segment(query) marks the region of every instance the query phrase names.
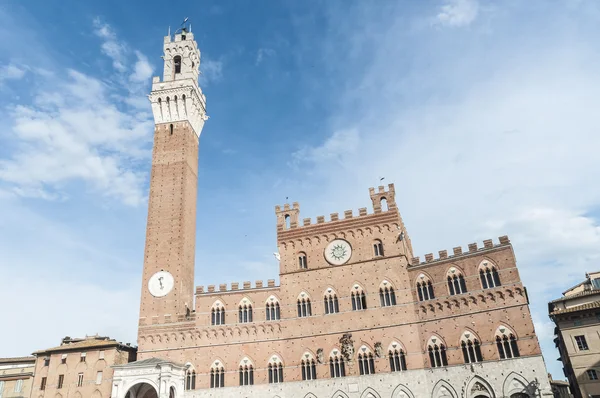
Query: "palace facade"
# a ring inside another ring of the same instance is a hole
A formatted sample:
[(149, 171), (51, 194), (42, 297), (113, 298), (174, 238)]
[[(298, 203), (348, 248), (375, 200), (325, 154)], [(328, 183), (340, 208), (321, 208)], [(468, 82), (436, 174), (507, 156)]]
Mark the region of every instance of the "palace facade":
[(154, 139), (138, 338), (138, 361), (114, 366), (112, 398), (241, 397), (396, 398), (451, 397), (456, 398), (509, 397), (514, 398), (552, 396), (546, 370), (529, 310), (526, 290), (521, 282), (513, 251), (507, 236), (462, 248), (425, 255), (423, 260), (413, 255), (411, 239), (397, 207), (394, 185), (369, 190), (371, 207), (312, 219), (301, 219), (299, 203), (275, 206), (278, 252), (280, 264), (279, 285), (273, 280), (194, 287), (198, 142), (206, 117), (206, 99), (198, 84), (200, 53), (192, 33), (185, 30), (164, 38), (164, 79), (154, 78), (150, 98), (156, 125)]

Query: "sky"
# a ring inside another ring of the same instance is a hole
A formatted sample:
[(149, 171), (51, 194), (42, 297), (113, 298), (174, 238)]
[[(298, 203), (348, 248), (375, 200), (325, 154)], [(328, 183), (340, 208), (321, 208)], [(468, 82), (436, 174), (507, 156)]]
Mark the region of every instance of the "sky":
[(395, 182), (398, 205), (418, 256), (509, 234), (515, 250), (520, 274), (529, 294), (534, 322), (549, 371), (558, 379), (563, 376), (552, 341), (554, 329), (547, 315), (547, 302), (600, 267), (600, 186), (598, 181), (600, 137), (600, 51), (600, 3), (592, 0), (509, 0), (497, 3), (489, 0), (368, 1), (360, 0), (260, 1), (203, 1), (173, 3), (170, 8), (157, 1), (5, 1), (0, 4), (0, 261), (4, 323), (0, 329), (0, 356), (19, 356), (59, 344), (61, 337), (100, 334), (135, 344), (139, 306), (153, 126), (148, 96), (152, 76), (161, 75), (162, 38), (188, 16), (202, 55), (200, 80), (210, 117), (200, 136), (196, 265), (196, 285), (204, 285), (278, 278), (274, 205), (298, 200), (302, 219), (369, 206), (368, 187)]

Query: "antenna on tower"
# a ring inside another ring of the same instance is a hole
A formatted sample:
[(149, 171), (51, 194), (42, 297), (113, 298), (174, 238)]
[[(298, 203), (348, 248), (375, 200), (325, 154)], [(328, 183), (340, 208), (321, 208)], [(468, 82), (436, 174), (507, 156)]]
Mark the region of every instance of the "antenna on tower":
[(183, 21), (180, 26), (175, 33), (176, 34), (180, 31), (184, 32), (184, 33), (188, 31), (185, 25), (186, 23), (189, 19), (189, 17), (186, 17)]

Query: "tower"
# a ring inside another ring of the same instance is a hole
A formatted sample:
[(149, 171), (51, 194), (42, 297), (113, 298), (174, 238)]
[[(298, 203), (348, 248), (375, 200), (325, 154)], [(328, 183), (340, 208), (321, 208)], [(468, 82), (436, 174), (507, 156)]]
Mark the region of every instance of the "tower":
[(149, 197), (140, 311), (140, 326), (173, 322), (185, 317), (193, 307), (195, 241), (197, 185), (198, 151), (198, 140), (206, 118), (206, 99), (198, 85), (200, 53), (192, 33), (185, 28), (173, 36), (169, 35), (164, 38), (164, 66), (163, 81), (158, 77), (153, 78), (150, 99), (155, 125)]

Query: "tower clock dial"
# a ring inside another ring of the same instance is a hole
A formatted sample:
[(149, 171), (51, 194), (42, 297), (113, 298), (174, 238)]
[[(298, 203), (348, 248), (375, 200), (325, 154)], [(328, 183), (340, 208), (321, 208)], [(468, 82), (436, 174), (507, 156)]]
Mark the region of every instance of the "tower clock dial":
[(167, 295), (172, 289), (174, 285), (174, 278), (169, 272), (165, 271), (159, 271), (152, 276), (149, 280), (148, 285), (148, 289), (151, 294), (155, 297), (162, 297)]
[(350, 258), (352, 253), (352, 249), (350, 245), (347, 241), (340, 239), (335, 239), (326, 246), (324, 254), (325, 258), (330, 264), (335, 265), (341, 265), (346, 263)]

